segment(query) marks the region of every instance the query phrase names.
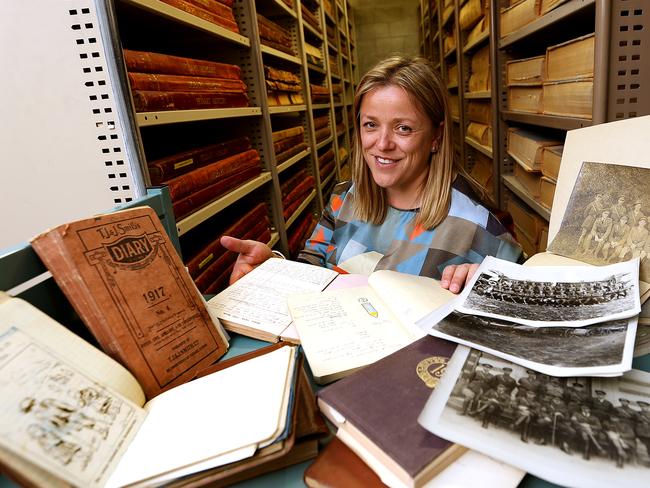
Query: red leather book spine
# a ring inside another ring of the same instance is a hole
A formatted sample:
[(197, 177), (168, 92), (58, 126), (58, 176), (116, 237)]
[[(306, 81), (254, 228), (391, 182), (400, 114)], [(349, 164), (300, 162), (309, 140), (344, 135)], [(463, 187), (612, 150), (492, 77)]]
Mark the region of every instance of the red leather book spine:
[(323, 166), (320, 166), (319, 172), (320, 178), (321, 183), (327, 179), (333, 171), (334, 169), (334, 161), (330, 161), (330, 162)]
[(148, 163), (149, 175), (153, 185), (157, 185), (176, 177), (194, 170), (208, 164), (245, 151), (251, 148), (250, 140), (246, 137), (242, 137), (233, 140), (189, 150), (159, 159)]
[(296, 145), (304, 142), (303, 135), (299, 133), (299, 135), (284, 139), (273, 144), (274, 153), (278, 154), (285, 151), (290, 148), (296, 146)]
[(323, 166), (322, 165), (326, 164), (334, 158), (334, 153), (333, 149), (329, 149), (328, 151), (323, 154), (318, 158), (319, 164), (319, 165)]
[(289, 137), (304, 133), (304, 127), (300, 126), (293, 127), (273, 132), (272, 137), (273, 143)]
[(304, 150), (307, 149), (307, 144), (303, 142), (290, 148), (283, 152), (276, 155), (276, 162), (281, 163)]
[(326, 126), (328, 126), (329, 122), (329, 116), (320, 116), (322, 117), (317, 117), (313, 119), (314, 124), (314, 128), (315, 130), (320, 129)]
[(303, 216), (301, 216), (294, 230), (289, 238), (288, 246), (291, 257), (295, 256), (303, 247), (313, 220), (315, 218), (308, 212)]
[(201, 7), (195, 5), (185, 0), (160, 0), (165, 3), (197, 17), (236, 33), (239, 33), (239, 29), (231, 10), (227, 16), (221, 16), (211, 12)]
[(284, 201), (286, 197), (300, 182), (304, 180), (309, 176), (306, 169), (303, 168), (295, 173), (294, 175), (287, 180), (281, 183), (281, 190), (282, 200)]
[(284, 52), (293, 56), (295, 56), (295, 52), (292, 48), (285, 44), (280, 43), (261, 37), (260, 39), (260, 43), (267, 46), (280, 51)]
[(124, 49), (123, 51), (127, 70), (134, 72), (158, 73), (218, 78), (241, 79), (241, 67), (234, 65), (204, 60), (149, 52)]
[(229, 5), (222, 1), (222, 2), (215, 0), (185, 0), (189, 3), (193, 4), (206, 10), (222, 18), (231, 19), (234, 23), (235, 19), (232, 9), (232, 0), (230, 0), (230, 5)]
[(172, 75), (149, 73), (142, 73), (132, 72), (128, 74), (130, 86), (132, 90), (156, 91), (195, 91), (225, 93), (246, 93), (247, 86), (243, 81), (239, 80), (223, 78), (211, 78), (195, 76)]
[(200, 92), (145, 91), (141, 90), (133, 90), (133, 96), (136, 112), (141, 112), (214, 108), (223, 108), (244, 107), (248, 106), (248, 96), (245, 94), (226, 93), (216, 94)]
[(202, 206), (234, 189), (238, 186), (260, 174), (262, 170), (260, 165), (230, 176), (191, 195), (173, 204), (173, 208), (174, 214), (177, 220), (183, 218)]
[(317, 142), (320, 142), (327, 139), (327, 138), (331, 136), (331, 129), (328, 127), (322, 127), (324, 128), (318, 129), (315, 133), (315, 137)]
[(167, 184), (169, 191), (171, 200), (175, 202), (212, 184), (218, 180), (254, 166), (259, 166), (260, 160), (258, 153), (254, 148), (243, 153), (236, 154), (203, 167), (191, 172), (168, 181)]
[[(203, 248), (187, 261), (186, 265), (191, 276), (195, 278), (201, 274), (209, 264), (226, 251), (220, 243), (220, 234), (216, 239)], [(260, 203), (242, 217), (237, 220), (230, 226), (224, 230), (223, 235), (227, 235), (240, 238), (245, 234), (247, 228), (250, 227), (252, 222), (265, 221), (268, 226), (267, 208), (265, 203)]]
[(284, 208), (283, 215), (286, 221), (297, 209), (309, 193), (311, 189), (313, 189), (315, 180), (313, 176), (309, 176), (291, 191), (283, 201), (283, 206)]

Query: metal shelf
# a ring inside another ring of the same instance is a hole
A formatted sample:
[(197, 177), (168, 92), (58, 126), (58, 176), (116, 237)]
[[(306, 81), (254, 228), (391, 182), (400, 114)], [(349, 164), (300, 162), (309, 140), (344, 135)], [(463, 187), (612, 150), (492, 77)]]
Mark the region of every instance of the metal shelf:
[(490, 158), (494, 157), (493, 156), (493, 152), (492, 148), (483, 145), (471, 138), (467, 136), (466, 135), (465, 139), (465, 143), (469, 145), (483, 154)]
[(260, 44), (260, 49), (263, 54), (267, 54), (296, 64), (301, 66), (301, 60), (297, 57), (276, 49), (270, 47), (262, 44)]
[(464, 98), (467, 99), (491, 99), (492, 95), (490, 90), (486, 91), (468, 92), (464, 92)]
[(272, 179), (270, 172), (265, 172), (254, 179), (246, 183), (214, 201), (201, 208), (192, 214), (180, 220), (176, 224), (178, 235), (181, 236), (230, 205), (247, 195)]
[(484, 42), (489, 39), (490, 35), (490, 32), (489, 27), (488, 29), (477, 37), (471, 44), (466, 44), (463, 48), (461, 52), (466, 53), (474, 49), (480, 45)]
[(502, 180), (505, 186), (531, 207), (537, 213), (547, 221), (550, 221), (550, 210), (542, 205), (529, 194), (513, 175), (502, 175)]
[(158, 0), (125, 0), (125, 2), (167, 18), (215, 35), (223, 39), (243, 46), (250, 47), (251, 43), (248, 38), (195, 16), (177, 8)]
[(323, 182), (321, 184), (321, 191), (323, 190), (332, 179), (335, 175), (335, 171), (332, 171), (329, 176), (327, 176)]
[(139, 127), (162, 125), (166, 124), (207, 120), (261, 115), (261, 108), (257, 107), (243, 107), (239, 108), (227, 108), (205, 109), (181, 110), (176, 110), (152, 112), (142, 112), (136, 114), (136, 121)]
[(570, 130), (585, 127), (592, 125), (592, 121), (588, 119), (569, 117), (557, 116), (510, 111), (503, 111), (502, 114), (503, 119), (507, 121), (523, 123), (545, 127), (566, 130)]
[(331, 136), (329, 137), (323, 141), (317, 144), (316, 147), (317, 150), (320, 149), (333, 141), (333, 137)]
[(313, 27), (309, 24), (303, 20), (302, 24), (304, 29), (316, 37), (320, 40), (323, 41), (323, 35), (320, 33)]
[(294, 18), (297, 18), (297, 14), (295, 10), (293, 10), (281, 0), (273, 0), (274, 4), (281, 9), (286, 13)]
[(316, 194), (316, 190), (312, 190), (308, 197), (305, 200), (291, 216), (286, 220), (285, 225), (287, 229), (293, 222), (294, 222), (304, 210), (313, 200)]
[(271, 115), (278, 114), (284, 114), (300, 112), (306, 110), (306, 105), (288, 105), (284, 106), (283, 105), (279, 106), (269, 106), (269, 112)]
[(310, 149), (305, 149), (296, 155), (290, 158), (277, 166), (278, 170), (278, 174), (290, 167), (309, 154), (310, 154)]
[(279, 240), (279, 233), (277, 232), (272, 232), (271, 235), (269, 242), (267, 242), (267, 245), (272, 248)]

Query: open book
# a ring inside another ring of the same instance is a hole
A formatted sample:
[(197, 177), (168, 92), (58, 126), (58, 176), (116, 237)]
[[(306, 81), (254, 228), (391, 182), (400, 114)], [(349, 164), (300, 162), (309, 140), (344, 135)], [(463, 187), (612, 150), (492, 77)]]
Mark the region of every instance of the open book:
[(251, 457), (260, 449), (281, 449), (282, 440), (287, 436), (294, 397), (292, 393), (298, 377), (298, 355), (295, 346), (275, 347), (268, 352), (168, 390), (146, 403), (143, 391), (131, 374), (120, 365), (26, 302), (0, 294), (0, 374), (2, 419), (0, 423), (0, 466), (22, 484), (33, 486), (58, 486), (68, 483), (83, 487), (119, 486), (144, 481), (169, 480)]
[[(317, 293), (289, 296), (289, 308), (316, 383), (324, 384), (345, 376), (398, 350), (424, 335), (423, 331), (415, 326), (415, 321), (455, 297), (452, 293), (441, 288), (438, 282), (430, 278), (409, 275), (381, 269), (368, 276), (368, 285), (333, 289)], [(344, 274), (338, 279), (346, 279)]]
[(208, 301), (208, 310), (219, 318), (226, 329), (244, 335), (271, 342), (281, 339), (299, 344), (299, 339), (291, 330), (292, 319), (287, 308), (287, 297), (292, 294), (321, 291), (339, 274), (335, 271), (303, 263), (275, 258), (271, 258)]

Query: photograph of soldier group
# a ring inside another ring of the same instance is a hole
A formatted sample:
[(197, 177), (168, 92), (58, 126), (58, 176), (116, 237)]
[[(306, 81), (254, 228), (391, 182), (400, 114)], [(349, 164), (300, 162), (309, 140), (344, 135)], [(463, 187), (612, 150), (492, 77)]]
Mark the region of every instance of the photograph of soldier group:
[(647, 186), (650, 181), (650, 170), (643, 168), (584, 162), (567, 206), (559, 232), (547, 248), (552, 252), (597, 265), (619, 262), (638, 257), (641, 261), (642, 275), (650, 271), (650, 226), (648, 222), (650, 215), (650, 200), (647, 193)]
[[(567, 455), (580, 455), (584, 460), (598, 459), (611, 462), (621, 468), (627, 465), (650, 467), (650, 405), (646, 396), (643, 400), (637, 395), (633, 398), (624, 394), (612, 395), (601, 389), (591, 387), (591, 380), (587, 378), (561, 378), (544, 375), (527, 369), (522, 376), (515, 378), (511, 367), (488, 362), (476, 351), (480, 358), (476, 361), (468, 361), (452, 395), (457, 400), (448, 404), (456, 407), (458, 415), (475, 420), (485, 429), (499, 429), (516, 435), (522, 443), (544, 446), (562, 451)], [(524, 368), (514, 367), (523, 372)]]

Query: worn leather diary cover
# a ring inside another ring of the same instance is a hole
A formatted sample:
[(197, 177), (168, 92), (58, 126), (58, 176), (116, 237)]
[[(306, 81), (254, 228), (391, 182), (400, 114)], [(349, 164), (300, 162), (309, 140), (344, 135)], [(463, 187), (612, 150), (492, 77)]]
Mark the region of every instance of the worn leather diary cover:
[(183, 383), (192, 378), (196, 371), (214, 362), (226, 352), (228, 345), (220, 331), (212, 322), (203, 301), (162, 226), (155, 212), (150, 207), (140, 207), (68, 223), (47, 231), (32, 239), (32, 246), (52, 274), (55, 280), (79, 315), (105, 351), (129, 369), (141, 385), (148, 399), (165, 390)]
[(368, 366), (354, 374), (318, 392), (319, 406), (328, 418), (339, 427), (338, 437), (345, 441), (347, 437), (352, 437), (363, 449), (350, 445), (361, 458), (374, 469), (372, 460), (395, 475), (404, 483), (411, 486), (420, 486), (434, 476), (463, 453), (465, 449), (430, 433), (418, 424), (417, 419), (433, 389), (437, 384), (456, 345), (450, 342), (427, 336), (406, 347)]

